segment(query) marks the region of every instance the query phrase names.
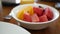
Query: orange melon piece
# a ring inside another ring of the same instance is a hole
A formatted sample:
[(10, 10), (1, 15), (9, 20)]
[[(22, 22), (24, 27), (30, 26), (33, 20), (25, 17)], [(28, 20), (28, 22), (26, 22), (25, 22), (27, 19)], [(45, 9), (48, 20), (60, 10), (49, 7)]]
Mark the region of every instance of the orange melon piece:
[(17, 18), (18, 18), (22, 20), (23, 20), (24, 9), (22, 10), (17, 13)]
[(24, 17), (23, 16), (24, 12), (28, 12), (31, 16), (32, 15), (34, 14), (33, 9), (33, 7), (31, 6), (27, 6), (25, 7), (17, 13), (17, 18), (18, 18), (22, 20), (23, 20)]
[(33, 15), (34, 14), (33, 7), (32, 6), (28, 6), (27, 5), (26, 10), (30, 15)]

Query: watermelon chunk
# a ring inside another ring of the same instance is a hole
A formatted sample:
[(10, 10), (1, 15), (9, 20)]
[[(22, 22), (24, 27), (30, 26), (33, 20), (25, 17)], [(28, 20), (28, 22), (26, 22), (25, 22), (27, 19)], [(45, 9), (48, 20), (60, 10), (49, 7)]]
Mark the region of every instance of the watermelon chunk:
[(52, 19), (53, 17), (53, 12), (49, 9), (51, 8), (47, 8), (46, 7), (45, 12), (44, 14), (49, 18), (47, 19)]
[(39, 18), (40, 22), (44, 22), (48, 21), (48, 19), (46, 15), (41, 16)]
[(32, 18), (32, 22), (39, 22), (39, 17), (36, 15), (38, 14), (34, 14), (30, 17)]
[(31, 19), (31, 15), (30, 17), (29, 13), (25, 12), (27, 13), (24, 13), (23, 17), (24, 15), (24, 19), (22, 20), (30, 22), (33, 21)]
[(43, 8), (35, 7), (33, 7), (34, 12), (38, 14), (38, 15), (42, 15), (43, 11)]

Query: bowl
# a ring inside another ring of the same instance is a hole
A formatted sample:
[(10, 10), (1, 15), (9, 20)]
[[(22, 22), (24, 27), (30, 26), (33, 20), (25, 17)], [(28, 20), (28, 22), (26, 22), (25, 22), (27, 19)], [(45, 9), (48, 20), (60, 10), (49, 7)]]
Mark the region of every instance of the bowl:
[[(12, 9), (12, 14), (11, 12), (12, 17), (18, 21), (22, 27), (33, 30), (38, 30), (43, 29), (49, 26), (49, 24), (50, 26), (52, 22), (53, 23), (56, 19), (57, 21), (58, 16), (59, 18), (59, 14), (58, 10), (57, 10), (54, 8), (50, 6), (42, 4), (26, 4), (17, 6), (16, 7)], [(45, 22), (37, 22), (39, 23), (32, 22), (32, 23), (21, 20), (16, 17), (18, 11), (27, 6), (31, 6), (29, 5), (33, 6), (37, 6), (36, 7), (38, 6), (42, 6), (44, 8), (49, 7), (52, 11), (54, 16), (52, 20)]]

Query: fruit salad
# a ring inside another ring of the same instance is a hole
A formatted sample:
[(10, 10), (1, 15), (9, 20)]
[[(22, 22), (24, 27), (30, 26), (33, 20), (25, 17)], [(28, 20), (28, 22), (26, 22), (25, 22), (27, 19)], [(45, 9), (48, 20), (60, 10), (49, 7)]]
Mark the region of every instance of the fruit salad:
[(44, 22), (52, 20), (54, 16), (53, 13), (49, 7), (46, 7), (45, 9), (39, 6), (39, 7), (27, 6), (28, 7), (24, 7), (24, 9), (20, 10), (17, 14), (17, 18), (21, 20), (23, 20), (29, 22)]

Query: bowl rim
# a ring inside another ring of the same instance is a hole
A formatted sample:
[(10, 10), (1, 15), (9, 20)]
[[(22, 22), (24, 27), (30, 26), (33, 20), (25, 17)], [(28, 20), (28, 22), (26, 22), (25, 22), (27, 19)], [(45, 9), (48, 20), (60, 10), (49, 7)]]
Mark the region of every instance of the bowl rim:
[[(14, 15), (13, 12), (14, 9), (20, 6), (20, 5), (19, 5), (15, 7), (11, 10), (12, 17), (18, 21), (19, 22), (25, 23), (28, 24), (45, 24), (55, 21), (57, 18), (58, 20), (59, 15), (59, 11), (54, 8), (51, 6), (43, 4), (39, 4), (42, 5), (48, 6), (56, 10), (58, 14), (58, 17), (49, 21), (43, 22), (39, 23), (41, 22), (36, 23), (36, 22), (31, 23), (33, 22), (29, 22), (21, 20), (16, 17), (12, 16)], [(31, 5), (29, 4), (23, 4), (26, 5)], [(38, 4), (38, 3), (37, 2), (37, 4)], [(21, 6), (22, 6), (23, 5), (21, 5)]]

